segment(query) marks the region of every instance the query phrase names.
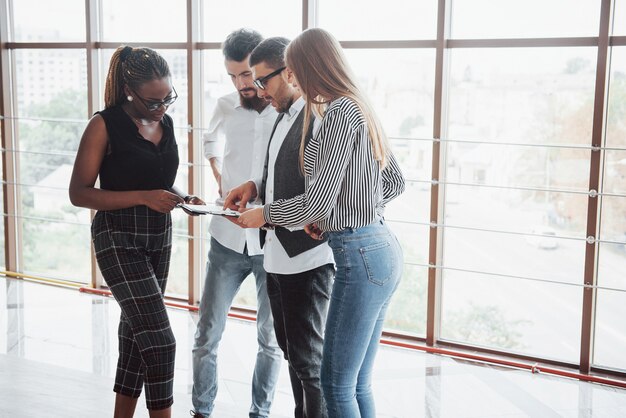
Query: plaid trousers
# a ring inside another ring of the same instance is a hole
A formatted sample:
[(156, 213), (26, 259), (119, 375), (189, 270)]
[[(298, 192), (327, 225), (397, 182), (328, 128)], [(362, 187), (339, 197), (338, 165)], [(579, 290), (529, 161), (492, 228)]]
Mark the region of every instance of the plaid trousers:
[(121, 309), (121, 315), (118, 332), (119, 352), (114, 389), (115, 393), (138, 398), (145, 383), (147, 408), (152, 410), (165, 409), (173, 404), (173, 380), (175, 365), (175, 338), (172, 331), (163, 298), (170, 263), (172, 234), (170, 214), (162, 214), (143, 205), (119, 210), (97, 212), (91, 227), (97, 262), (104, 278)]

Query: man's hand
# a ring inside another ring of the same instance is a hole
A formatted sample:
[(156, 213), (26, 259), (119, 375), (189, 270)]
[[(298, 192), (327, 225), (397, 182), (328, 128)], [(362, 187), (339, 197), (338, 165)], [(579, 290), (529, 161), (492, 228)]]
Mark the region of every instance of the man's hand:
[(217, 174), (214, 174), (218, 187), (218, 191), (219, 197), (223, 197), (222, 192), (221, 179), (222, 177), (220, 173), (215, 173)]
[(218, 193), (221, 198), (222, 196), (221, 169), (220, 164), (218, 158), (212, 156), (209, 160), (212, 171), (215, 179), (218, 186)]
[(316, 223), (315, 223), (304, 226), (304, 230), (310, 237), (314, 239), (319, 240), (323, 239), (323, 237), (324, 231), (321, 230)]
[(226, 209), (226, 208), (239, 211), (246, 208), (247, 202), (257, 197), (257, 192), (255, 182), (249, 181), (229, 191), (225, 199), (223, 208)]
[(266, 224), (263, 214), (263, 207), (253, 209), (247, 210), (240, 215), (237, 219), (237, 223), (244, 228), (259, 228)]

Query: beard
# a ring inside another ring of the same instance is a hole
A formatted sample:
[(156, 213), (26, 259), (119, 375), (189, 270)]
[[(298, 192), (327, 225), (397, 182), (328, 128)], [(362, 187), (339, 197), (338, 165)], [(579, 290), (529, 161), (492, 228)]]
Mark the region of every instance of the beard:
[(262, 112), (268, 104), (266, 100), (255, 95), (253, 97), (247, 98), (240, 94), (240, 103), (243, 108), (250, 110), (254, 110), (258, 112)]
[(283, 113), (288, 111), (294, 102), (293, 97), (287, 97), (279, 101), (279, 105), (277, 109), (276, 109), (278, 113)]

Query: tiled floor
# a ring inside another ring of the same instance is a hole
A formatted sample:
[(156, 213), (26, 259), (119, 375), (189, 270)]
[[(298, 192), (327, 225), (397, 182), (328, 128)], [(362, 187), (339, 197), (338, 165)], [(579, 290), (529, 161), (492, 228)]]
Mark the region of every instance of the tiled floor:
[[(115, 368), (117, 344), (116, 333), (119, 309), (114, 300), (80, 293), (76, 291), (9, 279), (0, 278), (0, 418), (42, 417), (111, 417), (114, 395), (111, 390)], [(626, 417), (626, 391), (608, 387), (522, 371), (482, 366), (434, 355), (382, 346), (377, 359), (374, 386), (379, 417), (542, 417)], [(250, 381), (255, 352), (255, 327), (246, 321), (229, 320), (219, 353), (220, 385), (215, 413), (215, 417), (246, 417), (250, 396)], [(191, 349), (197, 314), (171, 309), (170, 316), (177, 340), (174, 417), (187, 417), (191, 404)], [(293, 406), (286, 367), (283, 367), (271, 417), (290, 417)], [(135, 417), (148, 417), (142, 398)]]

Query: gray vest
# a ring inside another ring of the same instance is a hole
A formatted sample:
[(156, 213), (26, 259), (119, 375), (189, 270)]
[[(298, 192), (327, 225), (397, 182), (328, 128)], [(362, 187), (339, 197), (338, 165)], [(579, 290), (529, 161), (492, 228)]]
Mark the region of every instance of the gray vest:
[[(303, 193), (305, 189), (304, 178), (300, 170), (299, 155), (304, 116), (304, 110), (302, 110), (297, 117), (286, 136), (278, 153), (274, 168), (274, 200), (288, 199)], [(302, 230), (292, 232), (282, 227), (276, 226), (275, 231), (276, 235), (289, 257), (293, 257), (311, 249), (325, 242), (326, 238), (322, 240), (314, 240)], [(262, 202), (265, 203), (265, 193), (269, 160), (269, 144), (266, 156), (263, 176), (259, 196)], [(273, 128), (269, 143), (271, 144), (276, 128), (285, 114), (281, 113), (278, 117)], [(312, 120), (306, 137), (306, 145), (312, 136), (313, 126)], [(266, 231), (261, 229), (260, 234), (261, 247), (265, 242)]]

